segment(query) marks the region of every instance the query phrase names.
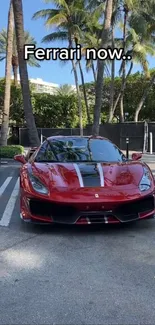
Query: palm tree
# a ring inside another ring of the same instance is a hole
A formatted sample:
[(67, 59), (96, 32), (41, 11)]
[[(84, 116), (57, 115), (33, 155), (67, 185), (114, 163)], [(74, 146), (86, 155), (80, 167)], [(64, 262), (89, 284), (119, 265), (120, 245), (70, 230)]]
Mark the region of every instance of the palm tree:
[[(100, 22), (101, 19), (105, 10), (105, 6), (104, 1), (102, 2), (90, 1), (87, 8), (88, 9), (87, 16), (87, 18), (80, 41), (82, 48), (82, 56), (85, 57), (86, 55), (86, 51), (91, 48), (97, 50), (100, 48), (101, 40), (101, 36), (102, 28), (103, 28)], [(85, 60), (86, 64), (86, 69), (87, 73), (91, 69), (92, 70), (95, 84), (96, 84), (97, 76), (97, 66), (94, 62), (94, 60), (90, 58)], [(105, 62), (105, 70), (109, 75), (108, 65), (109, 63), (107, 59)]]
[[(113, 110), (109, 122), (111, 122), (113, 115), (118, 104), (120, 102), (122, 111), (121, 113), (123, 122), (123, 98), (126, 85), (128, 78), (131, 73), (134, 63), (139, 63), (141, 66), (147, 78), (150, 78), (149, 73), (149, 65), (147, 61), (147, 54), (154, 56), (155, 52), (154, 39), (153, 33), (155, 29), (155, 20), (146, 12), (146, 8), (144, 6), (140, 7), (140, 3), (137, 4), (135, 0), (135, 7), (130, 7), (130, 14), (128, 17), (128, 27), (126, 33), (126, 38), (124, 34), (124, 39), (121, 39), (118, 42), (118, 46), (122, 47), (122, 41), (124, 40), (125, 47), (126, 51), (126, 56), (131, 54), (132, 59), (130, 62), (130, 66), (128, 72), (125, 77), (125, 66), (123, 61), (120, 68), (120, 73), (122, 73), (122, 69), (124, 74), (122, 77), (122, 83), (120, 91), (115, 101), (113, 106)], [(137, 108), (139, 110), (139, 104)], [(130, 5), (130, 0), (129, 3)], [(125, 24), (126, 26), (126, 21)]]
[[(94, 115), (93, 134), (96, 135), (94, 136), (99, 135), (99, 129), (100, 117), (102, 100), (103, 84), (103, 77), (105, 65), (105, 62), (102, 60), (98, 60), (98, 65), (97, 78), (96, 85), (95, 100)], [(101, 47), (103, 48), (107, 48), (109, 40), (109, 34), (111, 26), (111, 21), (113, 9), (113, 0), (107, 0), (106, 4), (105, 13), (104, 24), (102, 32), (101, 43)]]
[(81, 77), (82, 87), (84, 99), (86, 108), (87, 118), (88, 124), (91, 124), (91, 121), (89, 109), (87, 98), (86, 88), (85, 85), (84, 74), (82, 68), (82, 66), (80, 61), (79, 59), (78, 63)]
[(147, 86), (144, 90), (142, 97), (140, 100), (135, 112), (134, 121), (137, 122), (138, 122), (138, 117), (141, 110), (143, 106), (145, 101), (150, 89), (153, 85), (155, 82), (155, 73), (154, 73), (151, 78)]
[[(123, 24), (123, 43), (124, 55), (126, 52), (126, 40), (127, 28), (127, 24), (129, 12), (129, 9), (127, 3), (124, 3), (123, 9), (124, 13)], [(120, 121), (123, 122), (124, 122), (124, 106), (123, 104), (124, 92), (122, 92), (120, 98)], [(124, 88), (125, 81), (126, 77), (126, 62), (124, 59), (122, 62), (122, 88)]]
[[(13, 41), (13, 45), (12, 62), (12, 68), (14, 76), (14, 83), (17, 87), (18, 82), (17, 78), (18, 72), (18, 65), (19, 67), (18, 58), (17, 49), (16, 38), (16, 34), (14, 29)], [(7, 51), (6, 52), (7, 46), (7, 31), (4, 29), (3, 29), (0, 34), (0, 61), (2, 61), (7, 58), (6, 57)], [(24, 44), (32, 44), (36, 45), (36, 43), (34, 39), (27, 30), (24, 33)], [(40, 67), (40, 66), (37, 61), (33, 55), (31, 55), (28, 61), (28, 64), (33, 67)]]
[[(81, 40), (80, 40), (82, 48), (82, 52), (83, 56), (85, 56), (87, 49), (92, 48), (97, 50), (100, 46), (101, 36), (102, 26), (100, 22), (102, 16), (105, 9), (104, 1), (102, 2), (91, 0), (93, 1), (88, 1), (88, 6), (85, 8), (88, 10), (87, 15), (87, 17), (84, 28), (83, 27), (83, 32)], [(96, 82), (97, 76), (94, 61), (91, 59), (87, 60), (86, 58), (86, 69), (88, 72), (91, 68), (92, 70), (95, 82)]]
[[(110, 92), (110, 96), (109, 111), (109, 115), (108, 119), (110, 122), (113, 116), (113, 111), (114, 97), (115, 87), (114, 83), (115, 79), (115, 61), (114, 59), (111, 63), (111, 75)], [(112, 23), (111, 38), (111, 46), (113, 50), (115, 48), (114, 31), (114, 27)]]
[[(117, 14), (117, 9), (119, 12), (123, 12), (123, 33), (121, 43), (123, 44), (121, 44), (124, 51), (124, 56), (126, 53), (126, 44), (127, 30), (127, 26), (129, 14), (129, 12), (133, 10), (134, 8), (134, 4), (136, 8), (137, 2), (137, 0), (126, 0), (122, 3), (123, 2), (119, 1), (116, 0), (117, 7), (116, 12), (116, 16)], [(120, 68), (120, 73), (122, 73), (122, 79), (121, 90), (119, 95), (114, 105), (113, 110), (114, 111), (116, 107), (118, 102), (120, 101), (120, 121), (123, 122), (124, 122), (124, 108), (123, 104), (124, 92), (126, 84), (127, 79), (126, 76), (126, 61), (122, 59), (121, 70)], [(131, 65), (128, 73), (128, 77), (130, 75), (132, 68), (132, 63)], [(113, 115), (111, 110), (111, 114), (110, 118), (112, 118)]]
[[(86, 66), (86, 70), (87, 72), (91, 69), (93, 73), (95, 83), (96, 81), (96, 74), (95, 67), (94, 63), (92, 59), (88, 59), (84, 56), (86, 56), (86, 52), (88, 48), (93, 48), (97, 50), (99, 47), (99, 39), (100, 35), (99, 32), (101, 28), (99, 21), (103, 7), (103, 4), (95, 8), (92, 12), (86, 11), (86, 18), (82, 23), (80, 22), (79, 26), (82, 32), (81, 34), (80, 32), (80, 36), (79, 40), (76, 40), (76, 43), (80, 43), (80, 44), (82, 48), (81, 53), (83, 57), (85, 57)], [(91, 120), (87, 96), (84, 79), (84, 76), (80, 60), (78, 62), (81, 78), (84, 97), (86, 107), (87, 117), (88, 123), (91, 124)]]
[(10, 6), (8, 16), (7, 38), (7, 52), (5, 70), (5, 83), (4, 102), (4, 107), (2, 116), (1, 135), (0, 141), (0, 145), (3, 146), (7, 145), (7, 141), (9, 125), (9, 119), (10, 105), (11, 77), (11, 64), (13, 45), (13, 37), (14, 19), (13, 12), (12, 1), (10, 1)]
[[(56, 9), (49, 9), (41, 10), (37, 12), (33, 15), (33, 19), (42, 18), (46, 19), (45, 25), (48, 27), (56, 27), (56, 31), (44, 37), (42, 41), (45, 42), (49, 42), (57, 40), (67, 40), (69, 45), (69, 49), (75, 47), (75, 39), (79, 39), (80, 30), (79, 26), (79, 22), (85, 19), (85, 13), (83, 9), (84, 1), (82, 0), (77, 0), (73, 1), (69, 0), (51, 0), (47, 2), (55, 3)], [(80, 134), (83, 135), (82, 111), (82, 104), (78, 78), (76, 62), (72, 59), (72, 67), (74, 74), (75, 83), (77, 92), (79, 114)]]
[[(118, 22), (121, 18), (120, 8), (119, 7), (120, 1), (118, 0), (114, 0), (113, 5), (113, 10), (111, 22), (111, 48), (114, 49), (115, 47), (116, 42), (115, 33), (115, 27), (117, 26)], [(109, 111), (108, 122), (111, 122), (113, 117), (114, 96), (115, 92), (115, 60), (112, 60), (111, 65), (111, 75), (110, 92), (110, 96)]]
[[(127, 25), (129, 22), (129, 32), (131, 27), (130, 23), (131, 17), (133, 17), (137, 16), (137, 12), (140, 10), (141, 12), (141, 5), (139, 1), (135, 0), (125, 0), (122, 7), (123, 15), (123, 31), (122, 46), (124, 50), (124, 54), (126, 54), (127, 40), (127, 34), (128, 30)], [(121, 70), (122, 74), (122, 84), (121, 89), (122, 89), (120, 97), (120, 121), (123, 122), (124, 122), (124, 106), (123, 104), (124, 92), (126, 84), (126, 61), (124, 60), (122, 60)], [(128, 14), (131, 12), (131, 15)]]
[[(135, 17), (131, 17), (131, 21), (130, 23), (135, 32), (131, 28), (132, 35), (135, 41), (135, 50), (137, 54), (136, 60), (137, 59), (141, 63), (145, 75), (148, 80), (148, 84), (144, 90), (142, 97), (139, 102), (136, 109), (134, 119), (135, 122), (138, 122), (138, 118), (140, 111), (142, 108), (147, 96), (150, 89), (154, 83), (155, 81), (155, 75), (154, 73), (150, 75), (149, 68), (149, 64), (147, 60), (147, 55), (149, 54), (151, 56), (155, 56), (155, 18), (153, 13), (155, 8), (154, 1), (150, 1), (148, 6), (148, 3), (145, 3), (145, 6), (143, 10), (137, 13), (136, 19), (133, 18)], [(137, 24), (135, 24), (135, 21), (137, 21)]]
[(14, 17), (17, 43), (17, 48), (19, 63), (19, 68), (21, 85), (22, 89), (23, 101), (25, 117), (26, 122), (28, 130), (28, 134), (30, 142), (30, 145), (35, 146), (39, 146), (40, 142), (36, 126), (35, 121), (33, 114), (31, 99), (30, 94), (29, 81), (28, 77), (27, 64), (25, 60), (24, 59), (24, 30), (23, 11), (22, 0), (12, 0), (13, 4)]
[(62, 85), (58, 88), (55, 90), (55, 94), (57, 94), (63, 97), (64, 96), (68, 96), (75, 95), (75, 89), (71, 86), (67, 84), (63, 84), (65, 85)]
[[(81, 50), (83, 57), (85, 57), (87, 49), (92, 48), (96, 49), (96, 51), (99, 47), (100, 42), (99, 35), (98, 35), (96, 30), (93, 35), (90, 29), (89, 31), (85, 32), (81, 41), (82, 45), (82, 50)], [(94, 62), (92, 59), (87, 59), (86, 62), (86, 70), (89, 71), (91, 69), (93, 73), (94, 81), (95, 83), (97, 79), (97, 75)]]

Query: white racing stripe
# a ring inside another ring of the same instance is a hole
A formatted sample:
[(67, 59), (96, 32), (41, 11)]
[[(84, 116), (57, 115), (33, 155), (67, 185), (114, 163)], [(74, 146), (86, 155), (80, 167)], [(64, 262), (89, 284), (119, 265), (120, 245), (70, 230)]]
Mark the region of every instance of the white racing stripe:
[(7, 227), (9, 225), (10, 221), (15, 205), (18, 195), (19, 191), (19, 176), (18, 178), (15, 185), (10, 198), (7, 204), (4, 212), (2, 216), (2, 218), (0, 222), (0, 226), (5, 226)]
[(79, 180), (80, 186), (80, 187), (84, 187), (82, 176), (80, 170), (78, 166), (79, 165), (75, 163), (73, 164), (77, 174)]
[(101, 187), (104, 187), (104, 177), (102, 165), (99, 163), (98, 162), (97, 166), (99, 173), (100, 177)]
[(12, 179), (12, 177), (7, 177), (7, 178), (3, 184), (0, 188), (0, 196), (2, 196), (2, 195), (10, 182)]
[[(78, 166), (79, 165), (75, 163), (73, 164), (77, 174), (79, 181), (80, 187), (84, 187), (83, 179), (79, 168)], [(97, 166), (100, 178), (100, 183), (101, 187), (104, 187), (104, 176), (102, 167), (100, 163), (97, 163)]]

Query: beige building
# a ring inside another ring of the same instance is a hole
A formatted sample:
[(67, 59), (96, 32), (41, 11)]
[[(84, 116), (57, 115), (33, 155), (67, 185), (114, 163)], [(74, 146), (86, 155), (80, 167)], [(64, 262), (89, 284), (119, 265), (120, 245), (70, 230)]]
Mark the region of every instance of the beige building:
[[(59, 88), (61, 86), (58, 84), (52, 83), (44, 81), (40, 78), (35, 78), (37, 79), (30, 78), (29, 80), (31, 84), (32, 84), (34, 88), (34, 92), (39, 93), (45, 93), (54, 94), (55, 90)], [(18, 82), (20, 82), (20, 78), (18, 74)], [(75, 88), (75, 86), (71, 86), (73, 87), (74, 90)], [(13, 81), (13, 77), (12, 75), (12, 79)]]

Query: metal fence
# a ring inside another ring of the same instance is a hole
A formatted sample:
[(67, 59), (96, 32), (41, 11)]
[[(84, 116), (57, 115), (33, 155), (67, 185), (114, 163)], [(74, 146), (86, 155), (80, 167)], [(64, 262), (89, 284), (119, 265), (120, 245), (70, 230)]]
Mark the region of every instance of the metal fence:
[(150, 146), (150, 138), (149, 134), (152, 133), (152, 149), (154, 153), (155, 151), (155, 123), (151, 122), (149, 123), (148, 124), (148, 149)]
[(129, 140), (129, 146), (130, 150), (141, 151), (143, 151), (144, 141), (144, 123), (138, 122), (140, 123), (136, 123), (133, 122), (129, 123), (122, 123), (120, 127), (120, 147), (123, 151), (126, 147), (126, 139), (128, 136)]
[[(144, 122), (134, 123), (135, 122), (127, 123), (117, 123), (113, 124), (107, 123), (100, 125), (100, 136), (102, 136), (108, 138), (119, 147), (123, 150), (127, 149), (126, 148), (126, 137), (130, 138), (129, 139), (129, 149), (132, 150), (143, 151), (144, 141)], [(69, 128), (64, 129), (44, 128), (38, 128), (38, 133), (40, 138), (41, 138), (41, 134), (46, 137), (54, 136), (59, 135), (69, 136), (76, 135), (75, 136), (80, 134), (80, 129), (76, 128), (73, 129)], [(30, 145), (27, 129), (25, 128), (20, 128), (19, 131), (19, 143), (25, 147), (29, 147)], [(87, 126), (83, 131), (85, 136), (86, 135), (91, 135), (92, 133), (92, 126)], [(155, 123), (150, 123), (150, 130), (153, 130), (154, 136), (155, 139)], [(154, 150), (155, 152), (155, 147)]]

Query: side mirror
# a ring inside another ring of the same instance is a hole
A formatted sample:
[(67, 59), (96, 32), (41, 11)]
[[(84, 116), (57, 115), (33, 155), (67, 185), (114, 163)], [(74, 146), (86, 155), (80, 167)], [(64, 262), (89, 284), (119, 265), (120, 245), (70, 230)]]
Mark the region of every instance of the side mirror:
[(136, 161), (141, 159), (142, 158), (142, 154), (140, 153), (133, 153), (132, 156), (132, 160)]
[(15, 160), (23, 164), (27, 163), (26, 162), (26, 160), (24, 156), (25, 155), (18, 154), (20, 155), (16, 155), (14, 156), (14, 160)]

